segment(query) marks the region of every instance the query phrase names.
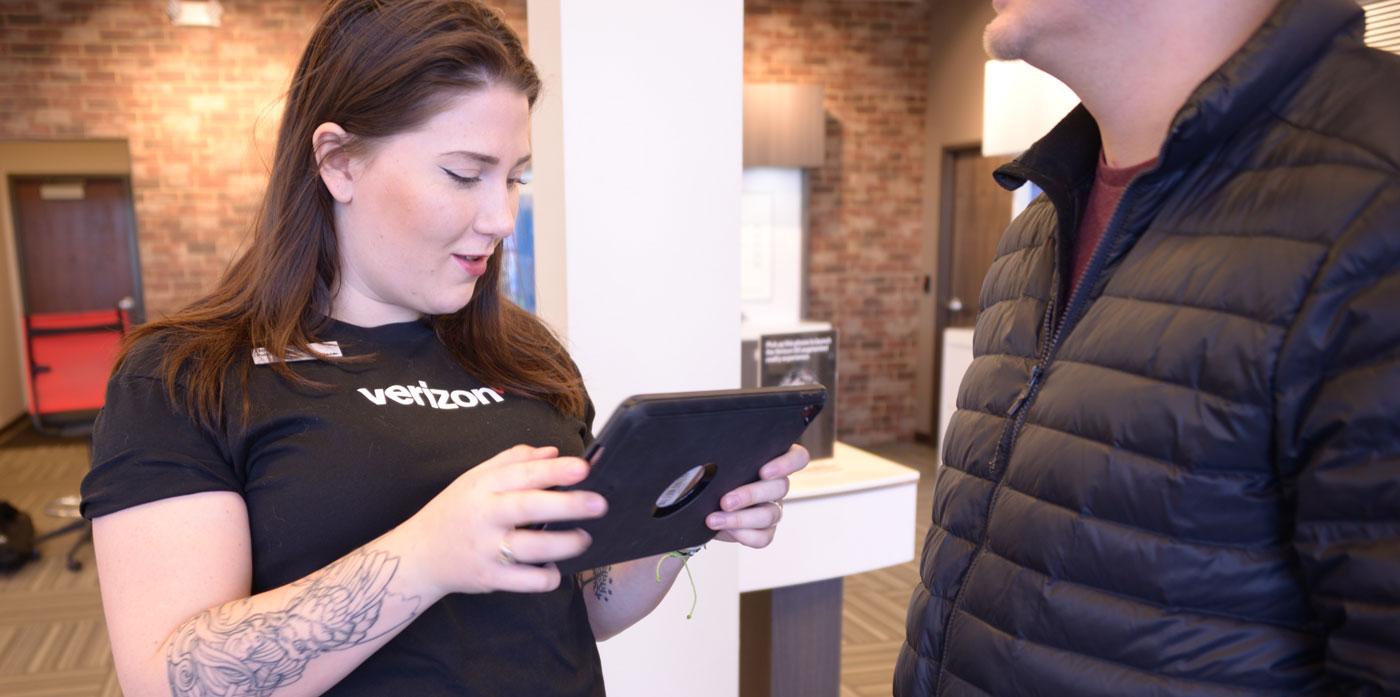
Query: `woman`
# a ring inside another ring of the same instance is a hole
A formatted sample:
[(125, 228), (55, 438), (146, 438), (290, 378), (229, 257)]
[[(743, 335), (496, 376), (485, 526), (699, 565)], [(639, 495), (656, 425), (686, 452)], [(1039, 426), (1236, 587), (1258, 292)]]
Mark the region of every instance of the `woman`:
[[(576, 556), (591, 542), (583, 531), (538, 531), (532, 524), (600, 516), (607, 503), (595, 493), (547, 490), (581, 481), (588, 467), (578, 457), (591, 437), (592, 412), (575, 366), (542, 324), (498, 295), (499, 242), (513, 231), (519, 179), (529, 160), (528, 116), (541, 85), (518, 39), (497, 16), (474, 2), (439, 0), (342, 0), (331, 5), (313, 33), (289, 91), (268, 192), (251, 244), (213, 293), (172, 316), (137, 329), (119, 362), (94, 437), (94, 466), (84, 483), (84, 514), (93, 519), (103, 600), (124, 694), (237, 695), (599, 695), (603, 693), (596, 644), (650, 613), (675, 579), (681, 560), (655, 556), (564, 579), (550, 562)], [(790, 473), (806, 465), (807, 454), (798, 448), (764, 466), (761, 481), (729, 492), (709, 524), (723, 539), (761, 548), (771, 540)]]

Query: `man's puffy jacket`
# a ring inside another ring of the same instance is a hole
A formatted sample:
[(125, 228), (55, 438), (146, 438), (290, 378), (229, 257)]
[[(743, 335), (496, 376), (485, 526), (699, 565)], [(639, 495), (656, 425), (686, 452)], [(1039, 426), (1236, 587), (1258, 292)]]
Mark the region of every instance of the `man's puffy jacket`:
[(1010, 188), (1032, 180), (1045, 191), (1006, 231), (982, 290), (971, 365), (961, 386), (935, 486), (933, 516), (895, 677), (897, 697), (987, 695), (1091, 697), (1400, 694), (1400, 58), (1363, 47), (1360, 9), (1350, 0), (1285, 0), (1246, 45), (1198, 88), (1176, 117), (1156, 164), (1131, 182), (1079, 287), (1060, 302), (1071, 243), (1098, 162), (1098, 128), (1082, 106), (997, 177)]

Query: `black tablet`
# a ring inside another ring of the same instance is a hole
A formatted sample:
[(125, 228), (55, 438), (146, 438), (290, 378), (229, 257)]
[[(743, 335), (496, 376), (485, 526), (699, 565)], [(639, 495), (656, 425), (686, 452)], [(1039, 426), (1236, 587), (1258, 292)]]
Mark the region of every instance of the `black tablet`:
[(585, 480), (568, 488), (599, 492), (609, 502), (609, 512), (600, 519), (548, 524), (547, 529), (583, 528), (593, 537), (591, 547), (580, 556), (557, 562), (562, 573), (572, 573), (706, 543), (717, 534), (705, 525), (705, 517), (718, 510), (722, 495), (757, 478), (759, 467), (787, 451), (825, 404), (827, 390), (819, 385), (796, 386), (633, 396), (621, 404), (583, 457), (592, 465)]

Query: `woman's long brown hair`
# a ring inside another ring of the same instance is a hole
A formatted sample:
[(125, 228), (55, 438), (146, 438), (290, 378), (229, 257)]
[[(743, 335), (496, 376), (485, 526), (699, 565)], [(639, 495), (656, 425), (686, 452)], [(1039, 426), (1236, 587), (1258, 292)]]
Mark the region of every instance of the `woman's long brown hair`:
[[(473, 0), (336, 0), (327, 7), (294, 73), (279, 131), (268, 187), (246, 251), (232, 264), (211, 293), (163, 319), (140, 326), (130, 333), (117, 362), (118, 368), (143, 341), (155, 336), (161, 348), (159, 370), (173, 403), (211, 430), (227, 420), (230, 396), (240, 400), (245, 417), (248, 411), (247, 383), (253, 347), (264, 347), (273, 356), (287, 355), (289, 349), (307, 353), (329, 315), (339, 268), (331, 196), (322, 181), (312, 143), (313, 132), (322, 122), (338, 123), (351, 137), (344, 150), (356, 155), (377, 140), (413, 129), (437, 113), (448, 96), (500, 84), (516, 87), (534, 106), (541, 82), (519, 39), (497, 13)], [(580, 378), (566, 351), (545, 325), (500, 294), (500, 251), (492, 255), (468, 305), (457, 313), (430, 317), (437, 335), (463, 367), (488, 385), (547, 401), (566, 414), (583, 417), (585, 404)], [(283, 362), (271, 364), (279, 375), (300, 387), (319, 387)], [(229, 385), (236, 385), (237, 393), (226, 394)]]

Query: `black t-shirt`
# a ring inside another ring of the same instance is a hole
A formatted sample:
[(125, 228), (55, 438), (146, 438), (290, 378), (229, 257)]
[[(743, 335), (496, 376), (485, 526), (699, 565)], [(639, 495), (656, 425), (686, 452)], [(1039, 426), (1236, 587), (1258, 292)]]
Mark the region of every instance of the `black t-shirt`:
[[(455, 362), (429, 326), (419, 321), (365, 329), (333, 321), (318, 340), (336, 342), (345, 356), (376, 354), (368, 363), (339, 365), (313, 360), (294, 362), (293, 369), (309, 379), (334, 386), (329, 390), (302, 390), (279, 378), (267, 364), (252, 367), (248, 388), (252, 413), (243, 425), (236, 416), (242, 401), (231, 388), (226, 429), (212, 433), (170, 407), (163, 382), (155, 375), (155, 350), (137, 351), (112, 380), (93, 437), (93, 466), (82, 485), (84, 516), (94, 518), (155, 500), (208, 491), (233, 491), (245, 498), (251, 530), (254, 593), (285, 585), (329, 564), (407, 519), (465, 470), (514, 445), (555, 446), (565, 455), (580, 455), (591, 436), (591, 424), (563, 415), (547, 403), (489, 388)], [(326, 695), (603, 695), (601, 668), (580, 588), (568, 576), (556, 591), (540, 594), (451, 594), (431, 607)]]

